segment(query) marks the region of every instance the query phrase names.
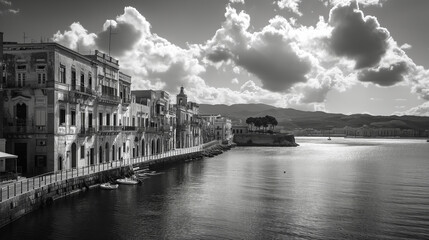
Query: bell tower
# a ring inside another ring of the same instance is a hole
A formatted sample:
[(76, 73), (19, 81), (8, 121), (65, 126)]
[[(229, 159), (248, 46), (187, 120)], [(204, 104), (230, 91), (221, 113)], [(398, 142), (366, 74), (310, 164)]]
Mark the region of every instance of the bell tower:
[(187, 106), (187, 96), (184, 92), (184, 88), (183, 85), (180, 89), (180, 93), (177, 95), (176, 100), (176, 104), (179, 106)]

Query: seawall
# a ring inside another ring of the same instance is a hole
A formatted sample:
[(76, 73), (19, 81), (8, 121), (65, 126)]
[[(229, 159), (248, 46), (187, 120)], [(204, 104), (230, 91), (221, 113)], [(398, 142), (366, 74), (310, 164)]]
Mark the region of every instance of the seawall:
[[(134, 168), (138, 167), (142, 169), (147, 168), (154, 170), (163, 169), (175, 164), (201, 159), (205, 152), (219, 149), (220, 144), (216, 143), (209, 145), (200, 151), (187, 153), (180, 155), (162, 157), (158, 159), (153, 159), (149, 161), (131, 164), (90, 174), (68, 178), (61, 180), (64, 175), (54, 175), (55, 179), (51, 176), (39, 177), (38, 181), (30, 180), (22, 181), (15, 184), (11, 184), (6, 188), (8, 197), (3, 197), (0, 201), (0, 228), (35, 210), (52, 205), (56, 200), (75, 193), (89, 190), (104, 182), (132, 174)], [(24, 188), (25, 192), (21, 193)]]
[(299, 146), (295, 141), (294, 135), (288, 134), (272, 134), (252, 133), (248, 133), (246, 134), (235, 134), (233, 140), (237, 145), (238, 146), (267, 146), (294, 147)]

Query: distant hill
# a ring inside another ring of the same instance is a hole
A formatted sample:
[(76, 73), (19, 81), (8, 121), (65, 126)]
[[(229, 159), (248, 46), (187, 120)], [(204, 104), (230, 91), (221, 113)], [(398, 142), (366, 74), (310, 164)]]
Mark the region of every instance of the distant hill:
[(429, 117), (407, 116), (374, 116), (366, 114), (357, 114), (349, 115), (329, 113), (318, 111), (313, 112), (309, 111), (304, 111), (288, 108), (279, 108), (264, 104), (249, 104), (221, 105), (200, 104), (200, 114), (220, 114), (228, 117), (235, 121), (241, 120), (244, 124), (247, 117), (256, 117), (268, 115), (275, 117), (279, 123), (279, 126), (282, 126), (286, 129), (305, 128), (324, 129), (328, 129), (337, 127), (341, 128), (346, 126), (353, 127), (361, 127), (365, 125), (372, 127), (378, 127), (395, 128), (408, 129), (429, 130)]

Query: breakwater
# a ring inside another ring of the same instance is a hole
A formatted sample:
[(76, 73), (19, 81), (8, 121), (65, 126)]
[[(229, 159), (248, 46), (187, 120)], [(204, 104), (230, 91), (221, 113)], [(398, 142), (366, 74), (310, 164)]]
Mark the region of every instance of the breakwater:
[(33, 211), (53, 204), (55, 200), (66, 196), (72, 194), (88, 190), (97, 186), (101, 183), (112, 180), (131, 175), (134, 168), (148, 168), (152, 170), (156, 170), (166, 168), (172, 165), (189, 161), (198, 160), (206, 156), (216, 155), (230, 148), (230, 146), (223, 146), (217, 140), (204, 145), (187, 149), (182, 149), (157, 155), (125, 160), (95, 165), (67, 171), (58, 172), (19, 181), (0, 187), (0, 228)]
[(300, 146), (295, 142), (295, 138), (294, 135), (288, 134), (273, 134), (253, 133), (249, 133), (247, 134), (235, 134), (233, 140), (238, 146), (293, 146), (291, 147)]

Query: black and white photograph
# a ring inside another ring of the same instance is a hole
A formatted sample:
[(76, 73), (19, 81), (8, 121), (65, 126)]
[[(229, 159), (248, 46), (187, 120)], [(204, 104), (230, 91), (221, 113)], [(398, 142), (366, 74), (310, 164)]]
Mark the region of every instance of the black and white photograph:
[(301, 239), (305, 240), (380, 239), (429, 239), (429, 0), (90, 0), (0, 0), (0, 240), (25, 239), (125, 239)]

